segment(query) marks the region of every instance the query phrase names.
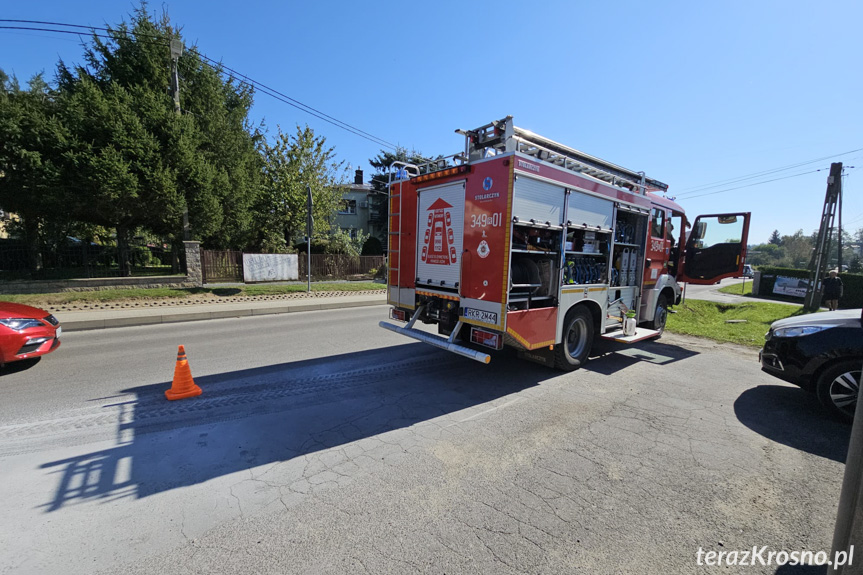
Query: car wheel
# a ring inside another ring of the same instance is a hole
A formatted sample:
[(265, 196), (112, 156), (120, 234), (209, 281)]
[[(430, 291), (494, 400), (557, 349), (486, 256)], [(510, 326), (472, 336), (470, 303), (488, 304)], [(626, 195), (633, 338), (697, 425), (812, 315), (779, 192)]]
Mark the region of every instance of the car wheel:
[(650, 324), (651, 329), (659, 331), (659, 335), (661, 336), (665, 329), (668, 316), (668, 300), (666, 296), (661, 294), (658, 298), (653, 320)]
[(594, 328), (593, 319), (589, 311), (584, 306), (577, 306), (568, 312), (564, 322), (563, 341), (555, 347), (555, 365), (559, 370), (570, 371), (577, 369), (586, 362), (591, 349), (594, 337)]
[(854, 416), (859, 392), (861, 376), (861, 367), (863, 360), (848, 360), (826, 369), (819, 378), (817, 384), (817, 394), (821, 404), (841, 419), (847, 422), (851, 422)]

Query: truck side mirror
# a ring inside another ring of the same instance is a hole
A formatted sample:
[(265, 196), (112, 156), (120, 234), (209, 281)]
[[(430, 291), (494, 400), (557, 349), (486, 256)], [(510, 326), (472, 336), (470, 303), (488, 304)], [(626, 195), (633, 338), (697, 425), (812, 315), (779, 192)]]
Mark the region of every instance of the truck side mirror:
[(694, 239), (701, 240), (705, 237), (707, 228), (707, 222), (701, 221), (697, 221), (694, 229), (692, 233), (694, 237)]

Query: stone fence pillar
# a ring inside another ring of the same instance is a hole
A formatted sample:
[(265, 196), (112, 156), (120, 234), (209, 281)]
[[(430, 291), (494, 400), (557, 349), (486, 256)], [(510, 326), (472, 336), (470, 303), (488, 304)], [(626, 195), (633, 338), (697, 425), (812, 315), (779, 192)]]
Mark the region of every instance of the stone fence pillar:
[(199, 287), (203, 285), (203, 279), (201, 255), (200, 242), (196, 241), (183, 241), (185, 253), (187, 281)]

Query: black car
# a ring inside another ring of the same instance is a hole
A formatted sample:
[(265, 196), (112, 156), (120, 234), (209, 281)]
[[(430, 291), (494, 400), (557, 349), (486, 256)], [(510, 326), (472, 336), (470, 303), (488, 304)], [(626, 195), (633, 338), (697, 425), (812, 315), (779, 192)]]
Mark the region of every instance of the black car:
[(861, 309), (812, 314), (783, 319), (772, 324), (760, 355), (760, 359), (763, 371), (815, 393), (824, 406), (842, 419), (852, 421), (859, 391), (863, 361), (863, 327), (861, 323)]

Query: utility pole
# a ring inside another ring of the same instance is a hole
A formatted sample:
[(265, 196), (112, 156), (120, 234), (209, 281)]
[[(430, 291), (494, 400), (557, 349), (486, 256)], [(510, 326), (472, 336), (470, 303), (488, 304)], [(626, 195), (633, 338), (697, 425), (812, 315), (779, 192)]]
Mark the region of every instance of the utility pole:
[(820, 286), (821, 280), (825, 273), (828, 261), (831, 238), (835, 216), (837, 202), (841, 192), (842, 178), (842, 162), (831, 164), (818, 238), (810, 263), (810, 279), (804, 302), (804, 308), (810, 311), (817, 311), (820, 307)]
[[(176, 38), (171, 40), (170, 46), (171, 52), (171, 88), (174, 104), (175, 114), (181, 116), (181, 111), (179, 91), (180, 91), (179, 84), (178, 61), (183, 52), (183, 44), (181, 40)], [(185, 206), (183, 214), (183, 235), (185, 241), (191, 241), (191, 231), (189, 221), (188, 206)]]
[(179, 92), (178, 61), (183, 52), (183, 45), (181, 40), (177, 39), (172, 39), (170, 44), (172, 65), (171, 76), (171, 89), (173, 97), (176, 115), (181, 115)]
[(313, 202), (311, 190), (309, 185), (307, 185), (307, 239), (307, 273), (308, 279), (307, 290), (309, 294), (311, 291), (311, 242), (313, 230), (313, 219), (312, 214)]
[(838, 248), (837, 267), (839, 273), (842, 273), (842, 251), (843, 247), (842, 236), (842, 198), (843, 194), (841, 185), (839, 186), (838, 203), (838, 225), (837, 244)]

